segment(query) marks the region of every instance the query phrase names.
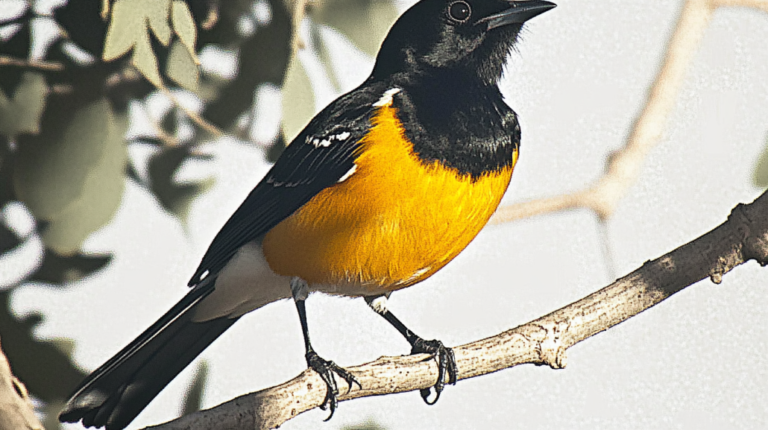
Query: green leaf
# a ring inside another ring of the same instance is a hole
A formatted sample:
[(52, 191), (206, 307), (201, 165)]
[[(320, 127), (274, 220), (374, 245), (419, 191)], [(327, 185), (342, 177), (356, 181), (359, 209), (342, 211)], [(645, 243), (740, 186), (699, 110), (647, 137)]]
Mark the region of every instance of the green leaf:
[(182, 416), (190, 414), (201, 410), (202, 406), (202, 398), (208, 374), (208, 363), (203, 360), (198, 367), (194, 377), (186, 393), (183, 404)]
[(102, 143), (109, 137), (109, 124), (111, 120), (111, 111), (106, 100), (101, 99), (82, 106), (69, 106), (71, 99), (57, 99), (45, 114), (41, 135), (19, 140), (19, 151), (13, 180), (18, 197), (25, 202), (36, 218), (49, 221), (57, 216), (76, 200), (81, 195), (88, 172), (100, 159), (103, 151)]
[(287, 142), (291, 142), (307, 124), (315, 114), (315, 101), (311, 83), (307, 74), (297, 55), (294, 55), (288, 67), (282, 89), (282, 130)]
[(190, 55), (195, 61), (196, 64), (200, 64), (196, 57), (195, 48), (197, 35), (195, 23), (192, 15), (185, 1), (179, 0), (174, 0), (172, 5), (171, 20), (174, 31), (187, 49)]
[(313, 9), (313, 18), (318, 22), (333, 27), (343, 34), (362, 51), (372, 56), (376, 54), (389, 29), (398, 16), (398, 11), (393, 2), (389, 0), (324, 0), (317, 8)]
[(126, 127), (125, 118), (116, 118), (108, 101), (102, 98), (68, 112), (66, 102), (50, 110), (42, 132), (38, 139), (30, 139), (21, 142), (14, 175), (14, 185), (19, 199), (23, 201), (38, 220), (47, 222), (42, 232), (42, 238), (47, 247), (63, 255), (71, 255), (78, 251), (83, 241), (93, 232), (105, 225), (114, 215), (122, 198), (127, 152), (123, 137)]
[(149, 80), (154, 86), (159, 88), (163, 86), (161, 78), (158, 69), (158, 61), (152, 49), (148, 33), (144, 32), (136, 42), (131, 60), (131, 62), (137, 70)]
[(768, 139), (766, 139), (766, 146), (758, 160), (755, 166), (755, 169), (753, 175), (753, 183), (756, 187), (763, 188), (768, 188)]
[(199, 70), (197, 65), (187, 50), (182, 43), (178, 41), (174, 41), (171, 47), (170, 53), (167, 61), (166, 72), (167, 76), (184, 88), (192, 91), (196, 91), (198, 87), (199, 75)]
[(150, 35), (150, 30), (162, 44), (166, 46), (171, 42), (171, 31), (169, 23), (171, 0), (117, 0), (112, 7), (111, 18), (106, 37), (104, 51), (102, 57), (104, 61), (110, 61), (122, 56), (133, 49), (132, 64), (151, 82), (156, 86), (162, 85), (158, 69), (157, 60), (151, 46)]
[(149, 28), (150, 28), (161, 43), (166, 47), (170, 43), (171, 37), (171, 30), (168, 19), (170, 14), (171, 0), (132, 0), (137, 3), (136, 7), (145, 8)]
[(197, 183), (184, 183), (180, 184), (174, 181), (173, 177), (183, 162), (190, 158), (205, 158), (191, 154), (189, 147), (183, 146), (168, 148), (163, 148), (150, 158), (148, 165), (148, 170), (150, 181), (150, 189), (164, 208), (179, 218), (182, 222), (186, 222), (189, 208), (195, 197), (210, 188), (214, 182), (213, 177)]
[(104, 254), (88, 255), (79, 253), (72, 256), (62, 256), (57, 254), (49, 249), (46, 249), (43, 256), (43, 260), (41, 266), (26, 280), (32, 282), (40, 282), (58, 285), (78, 281), (100, 270), (112, 261), (112, 254)]
[(8, 136), (15, 136), (21, 133), (39, 133), (39, 124), (45, 105), (48, 89), (44, 75), (37, 72), (28, 71), (24, 72), (12, 98), (8, 98), (0, 88), (0, 134)]

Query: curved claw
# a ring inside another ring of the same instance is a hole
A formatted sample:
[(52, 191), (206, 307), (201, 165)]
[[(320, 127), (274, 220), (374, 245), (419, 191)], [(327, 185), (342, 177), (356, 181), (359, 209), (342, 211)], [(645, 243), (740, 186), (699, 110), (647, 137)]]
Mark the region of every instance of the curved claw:
[(320, 407), (323, 410), (330, 409), (330, 415), (323, 421), (327, 421), (331, 419), (338, 405), (338, 397), (339, 393), (337, 384), (334, 375), (334, 373), (346, 381), (348, 385), (348, 389), (347, 393), (351, 392), (352, 385), (355, 384), (360, 388), (362, 387), (358, 380), (349, 372), (332, 361), (326, 360), (320, 357), (313, 351), (308, 351), (305, 356), (307, 361), (308, 367), (317, 372), (326, 385), (327, 389), (326, 395)]
[[(437, 401), (446, 384), (455, 385), (457, 378), (457, 366), (454, 353), (452, 349), (444, 346), (442, 342), (438, 340), (433, 340), (427, 341), (419, 338), (412, 346), (411, 354), (427, 353), (437, 360), (438, 368), (438, 377), (437, 381), (433, 387), (435, 391), (435, 397), (431, 402), (428, 398), (430, 393), (430, 388), (420, 390), (421, 398), (429, 405), (434, 405)], [(448, 377), (446, 383), (446, 373)]]

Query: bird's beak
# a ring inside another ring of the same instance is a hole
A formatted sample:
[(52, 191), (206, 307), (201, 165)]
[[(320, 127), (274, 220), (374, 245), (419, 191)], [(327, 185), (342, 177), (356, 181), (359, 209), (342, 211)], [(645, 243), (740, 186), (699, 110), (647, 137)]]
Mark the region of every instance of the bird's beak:
[(554, 3), (542, 0), (528, 0), (526, 1), (507, 1), (510, 7), (502, 12), (486, 17), (478, 21), (478, 24), (488, 22), (488, 30), (510, 24), (520, 24), (557, 6)]

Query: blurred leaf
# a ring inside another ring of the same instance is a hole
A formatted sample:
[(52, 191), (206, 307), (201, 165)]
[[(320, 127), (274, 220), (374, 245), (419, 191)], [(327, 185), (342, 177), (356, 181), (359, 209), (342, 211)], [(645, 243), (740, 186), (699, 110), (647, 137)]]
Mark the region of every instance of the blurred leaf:
[(195, 49), (197, 34), (194, 20), (190, 10), (185, 2), (181, 0), (174, 0), (172, 5), (171, 20), (174, 31), (178, 36), (181, 42), (187, 49), (189, 54), (193, 59), (196, 64), (200, 64), (196, 56)]
[[(178, 112), (176, 108), (171, 108), (166, 111), (162, 118), (160, 122), (161, 129), (166, 133), (171, 136), (175, 136), (177, 134), (179, 125), (180, 124)], [(159, 139), (155, 139), (155, 142), (145, 138), (142, 138), (141, 141), (146, 143), (155, 144), (159, 146), (163, 146), (165, 144)]]
[[(268, 0), (272, 12), (270, 22), (264, 26), (260, 26), (256, 32), (239, 45), (238, 69), (236, 77), (220, 88), (218, 96), (206, 105), (202, 116), (218, 127), (227, 130), (231, 130), (240, 116), (252, 106), (255, 91), (258, 86), (265, 83), (271, 83), (277, 86), (282, 86), (292, 50), (294, 33), (291, 14), (282, 0)], [(222, 4), (222, 14), (229, 13)], [(232, 2), (236, 5), (240, 2)]]
[(0, 223), (0, 255), (1, 255), (13, 249), (21, 244), (19, 237), (11, 230), (4, 225)]
[(104, 51), (102, 56), (104, 61), (109, 61), (124, 55), (146, 36), (148, 41), (148, 33), (150, 29), (162, 44), (167, 46), (170, 41), (171, 31), (168, 22), (170, 11), (170, 0), (117, 0), (112, 7), (110, 23), (107, 32)]
[(763, 152), (756, 163), (755, 168), (753, 175), (753, 183), (756, 187), (763, 188), (768, 188), (768, 139), (766, 139), (766, 146)]
[(72, 363), (71, 358), (55, 345), (54, 341), (42, 340), (35, 337), (32, 332), (42, 320), (42, 316), (35, 314), (18, 319), (10, 309), (9, 302), (10, 290), (0, 292), (0, 334), (6, 354), (17, 377), (25, 383), (29, 391), (36, 397), (45, 402), (60, 402), (67, 398), (71, 392), (86, 375)]
[(79, 254), (71, 256), (61, 256), (50, 250), (46, 249), (43, 256), (43, 260), (41, 266), (26, 280), (32, 282), (40, 282), (52, 284), (61, 284), (78, 281), (100, 270), (112, 261), (112, 254), (93, 255)]
[(190, 147), (182, 146), (167, 148), (163, 148), (150, 158), (148, 165), (148, 169), (150, 181), (150, 188), (164, 208), (179, 218), (182, 222), (186, 222), (189, 208), (193, 199), (209, 188), (214, 182), (212, 178), (196, 183), (176, 183), (173, 178), (182, 163), (189, 158), (203, 158), (190, 154)]
[(9, 136), (15, 136), (21, 133), (38, 133), (40, 119), (44, 109), (46, 97), (48, 93), (48, 87), (42, 73), (27, 71), (22, 74), (21, 80), (16, 88), (12, 99), (8, 98), (4, 92), (0, 89), (0, 133)]
[[(15, 34), (8, 39), (0, 42), (0, 55), (4, 55), (9, 57), (23, 59), (29, 56), (31, 44), (31, 32), (29, 23), (25, 22), (22, 26)], [(24, 72), (24, 68), (12, 67), (0, 67), (0, 88), (7, 94), (12, 94), (21, 80)]]
[(41, 422), (45, 430), (58, 430), (62, 428), (62, 423), (60, 423), (58, 419), (58, 415), (66, 404), (66, 400), (63, 399), (44, 404), (42, 408), (42, 413), (43, 417)]
[(19, 198), (24, 201), (38, 219), (50, 220), (57, 216), (80, 196), (89, 170), (98, 163), (104, 148), (103, 142), (108, 139), (111, 120), (111, 110), (105, 100), (101, 99), (82, 106), (68, 106), (69, 99), (58, 100), (45, 112), (42, 134), (19, 140), (18, 158), (14, 172), (14, 183)]
[(174, 41), (171, 47), (170, 53), (167, 61), (166, 72), (167, 76), (184, 88), (192, 91), (196, 91), (198, 87), (199, 71), (198, 67), (194, 60), (182, 43), (178, 41)]
[(14, 176), (14, 185), (19, 199), (25, 203), (36, 218), (48, 222), (42, 233), (42, 238), (47, 247), (63, 255), (70, 255), (76, 252), (85, 238), (108, 222), (116, 211), (122, 197), (127, 151), (122, 137), (126, 128), (125, 118), (114, 116), (108, 102), (104, 98), (85, 103), (82, 107), (71, 109), (65, 102), (48, 109), (43, 124), (43, 132), (37, 137), (21, 141)]
[(107, 29), (107, 24), (100, 15), (102, 1), (69, 1), (53, 10), (53, 15), (56, 23), (64, 29), (69, 39), (94, 56), (98, 58), (103, 53), (105, 36)]
[(349, 425), (341, 427), (341, 430), (386, 430), (386, 428), (376, 422), (372, 419), (369, 419), (364, 422), (360, 424)]
[(292, 141), (307, 124), (315, 114), (315, 103), (314, 96), (310, 80), (298, 57), (295, 54), (288, 67), (282, 90), (282, 130), (285, 138), (288, 142)]
[[(16, 199), (13, 183), (13, 157), (9, 154), (3, 154), (3, 150), (0, 150), (0, 206), (4, 206), (8, 202)], [(4, 136), (0, 135), (0, 146), (7, 148), (7, 140)]]
[(125, 183), (125, 170), (127, 163), (127, 149), (122, 138), (124, 129), (117, 133), (113, 128), (108, 139), (103, 144), (105, 150), (102, 157), (87, 177), (81, 194), (75, 205), (71, 206), (50, 222), (43, 231), (41, 236), (46, 246), (64, 255), (71, 255), (79, 250), (84, 240), (92, 233), (106, 225), (113, 217), (121, 204)]
[(171, 0), (117, 0), (112, 7), (110, 24), (106, 36), (104, 51), (102, 57), (104, 61), (110, 61), (122, 56), (133, 49), (132, 64), (151, 82), (158, 87), (163, 86), (158, 70), (158, 63), (150, 41), (150, 30), (165, 47), (170, 43), (171, 31), (168, 21), (170, 13)]
[[(208, 44), (215, 44), (225, 48), (234, 48), (242, 40), (243, 36), (238, 30), (237, 23), (243, 15), (252, 13), (254, 0), (207, 0), (204, 2), (193, 2), (189, 4), (192, 13), (196, 23), (201, 23), (208, 20), (208, 29), (201, 29), (198, 35), (198, 46), (204, 46)], [(211, 12), (215, 13), (216, 19), (212, 24), (209, 20)], [(265, 0), (270, 4), (276, 0)]]
[(182, 416), (190, 414), (201, 410), (202, 406), (202, 398), (205, 386), (207, 382), (208, 370), (208, 363), (203, 360), (198, 367), (194, 377), (187, 391), (182, 404), (183, 404)]
[(393, 2), (389, 0), (323, 0), (313, 11), (313, 17), (320, 23), (328, 25), (338, 30), (360, 49), (367, 54), (372, 56), (376, 54), (389, 29), (398, 16), (398, 11)]

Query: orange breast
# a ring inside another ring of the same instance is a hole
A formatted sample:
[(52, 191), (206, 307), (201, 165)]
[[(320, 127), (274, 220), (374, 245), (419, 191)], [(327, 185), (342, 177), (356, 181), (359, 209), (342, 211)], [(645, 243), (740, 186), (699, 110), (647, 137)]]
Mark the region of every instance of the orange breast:
[(486, 174), (473, 181), (469, 175), (459, 175), (455, 170), (445, 168), (437, 162), (425, 165), (413, 152), (412, 145), (405, 137), (394, 108), (383, 106), (374, 115), (372, 131), (362, 141), (355, 173), (348, 179), (322, 191), (296, 212), (267, 233), (263, 242), (263, 249), (267, 262), (276, 273), (286, 276), (299, 276), (312, 286), (325, 285), (321, 290), (349, 295), (378, 294), (408, 286), (427, 278), (445, 265), (467, 246), (484, 226), (497, 207), (509, 183), (516, 158), (508, 168)]

